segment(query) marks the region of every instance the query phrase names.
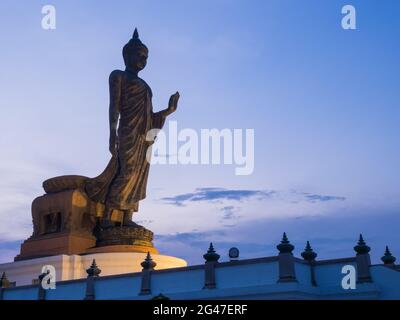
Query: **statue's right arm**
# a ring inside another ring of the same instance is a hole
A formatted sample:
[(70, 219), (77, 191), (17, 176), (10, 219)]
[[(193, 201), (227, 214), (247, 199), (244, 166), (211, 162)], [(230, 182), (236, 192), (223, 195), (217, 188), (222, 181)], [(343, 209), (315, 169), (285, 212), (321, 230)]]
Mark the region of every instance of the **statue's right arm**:
[(114, 155), (117, 150), (117, 131), (120, 108), (121, 90), (122, 75), (122, 71), (116, 70), (110, 74), (109, 81), (110, 102), (109, 109), (109, 115), (110, 135), (109, 148), (110, 152)]

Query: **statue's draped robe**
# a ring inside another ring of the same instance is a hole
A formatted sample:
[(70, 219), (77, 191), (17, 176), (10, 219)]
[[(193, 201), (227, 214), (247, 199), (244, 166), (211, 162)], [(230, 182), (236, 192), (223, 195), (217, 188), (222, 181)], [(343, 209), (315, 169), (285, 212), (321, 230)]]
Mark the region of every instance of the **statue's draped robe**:
[(118, 150), (117, 155), (112, 157), (104, 171), (97, 177), (88, 180), (85, 187), (87, 194), (93, 201), (100, 202), (113, 209), (138, 211), (138, 201), (146, 198), (146, 188), (150, 165), (146, 157), (147, 150), (151, 145), (153, 141), (146, 141), (146, 135), (150, 129), (161, 129), (165, 122), (165, 118), (161, 112), (153, 113), (152, 106), (152, 92), (150, 88), (144, 80), (121, 71), (114, 71), (115, 74), (110, 76), (110, 94), (114, 90), (120, 90), (120, 100), (118, 108), (120, 116), (118, 130)]

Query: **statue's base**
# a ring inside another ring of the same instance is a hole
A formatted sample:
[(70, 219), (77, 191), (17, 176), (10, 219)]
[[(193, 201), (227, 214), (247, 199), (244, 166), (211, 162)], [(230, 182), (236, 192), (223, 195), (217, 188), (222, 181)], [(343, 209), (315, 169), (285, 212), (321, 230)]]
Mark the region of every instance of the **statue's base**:
[(103, 253), (124, 253), (128, 252), (145, 253), (158, 254), (158, 250), (154, 247), (145, 246), (133, 245), (112, 245), (108, 246), (94, 247), (86, 250), (87, 255), (88, 254)]
[(120, 226), (108, 228), (94, 232), (97, 239), (96, 243), (96, 247), (112, 246), (119, 245), (123, 245), (132, 246), (153, 248), (153, 232), (147, 229), (142, 226), (132, 223), (132, 226)]
[[(12, 262), (10, 263), (0, 264), (0, 272), (6, 272), (7, 277), (11, 282), (15, 281), (17, 286), (26, 285), (30, 285), (37, 282), (38, 276), (42, 271), (42, 267), (46, 265), (53, 265), (56, 271), (56, 281), (62, 281), (87, 278), (86, 268), (88, 270), (94, 258), (101, 271), (100, 276), (105, 276), (130, 273), (139, 272), (142, 270), (141, 262), (145, 259), (148, 250), (145, 252), (119, 252), (95, 253), (80, 255), (60, 255)], [(158, 265), (154, 268), (157, 270), (187, 266), (186, 261), (180, 258), (153, 253), (152, 258)], [(119, 251), (123, 250), (123, 247), (127, 250), (129, 246), (114, 246), (120, 248), (114, 248), (108, 247), (108, 250), (116, 249)]]
[(14, 258), (15, 261), (24, 260), (56, 255), (69, 254), (67, 255), (87, 253), (87, 248), (94, 247), (96, 243), (96, 238), (92, 235), (88, 233), (75, 234), (67, 233), (57, 233), (42, 236), (40, 237), (28, 239), (21, 244), (21, 250), (19, 255)]
[(113, 210), (111, 217), (111, 223), (117, 225), (110, 228), (100, 228), (98, 222), (104, 214), (104, 205), (91, 201), (83, 190), (77, 189), (60, 191), (54, 187), (62, 188), (70, 180), (78, 182), (83, 180), (76, 177), (60, 177), (56, 179), (50, 179), (45, 185), (55, 193), (46, 194), (35, 199), (32, 204), (32, 213), (34, 228), (33, 235), (22, 244), (20, 254), (15, 257), (15, 261), (39, 258), (58, 255), (81, 255), (89, 253), (124, 252), (157, 253), (153, 245), (153, 232), (133, 222), (128, 226), (121, 226), (123, 219), (123, 212), (119, 210)]

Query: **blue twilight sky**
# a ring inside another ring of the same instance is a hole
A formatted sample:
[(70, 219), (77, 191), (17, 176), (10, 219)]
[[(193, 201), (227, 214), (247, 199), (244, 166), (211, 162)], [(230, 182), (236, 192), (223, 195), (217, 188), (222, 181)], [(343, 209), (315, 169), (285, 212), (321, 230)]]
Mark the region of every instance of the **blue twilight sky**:
[[(162, 253), (183, 257), (191, 263), (200, 263), (210, 240), (225, 260), (229, 247), (238, 245), (242, 257), (273, 256), (282, 233), (286, 230), (298, 256), (308, 239), (322, 258), (353, 255), (352, 249), (361, 231), (371, 248), (374, 261), (378, 261), (387, 243), (399, 257), (400, 171), (400, 96), (398, 82), (400, 71), (400, 2), (396, 0), (311, 0), (125, 1), (21, 1), (1, 0), (0, 5), (0, 79), (2, 132), (0, 144), (0, 261), (8, 261), (17, 254), (20, 242), (31, 234), (30, 204), (33, 199), (42, 194), (41, 181), (53, 176), (71, 174), (94, 176), (100, 173), (108, 161), (108, 75), (114, 69), (123, 67), (121, 49), (138, 26), (141, 39), (150, 49), (148, 65), (140, 75), (152, 86), (154, 110), (165, 108), (171, 94), (178, 90), (182, 93), (178, 111), (169, 119), (178, 121), (178, 128), (230, 128), (255, 129), (255, 170), (251, 176), (235, 176), (233, 165), (159, 165), (151, 168), (146, 201), (142, 201), (136, 220), (156, 233), (156, 245)], [(46, 31), (41, 28), (42, 5), (53, 4), (57, 11), (57, 30)], [(357, 15), (357, 30), (343, 30), (341, 7), (347, 4), (355, 5)]]

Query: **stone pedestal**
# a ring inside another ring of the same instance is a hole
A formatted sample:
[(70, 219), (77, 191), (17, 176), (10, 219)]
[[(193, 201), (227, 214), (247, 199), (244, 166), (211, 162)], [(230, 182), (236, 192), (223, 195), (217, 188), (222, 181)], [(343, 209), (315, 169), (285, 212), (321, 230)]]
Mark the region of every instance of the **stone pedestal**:
[(99, 222), (104, 213), (104, 205), (93, 201), (89, 198), (84, 190), (85, 177), (75, 176), (64, 176), (47, 180), (43, 184), (46, 194), (35, 199), (32, 204), (33, 235), (21, 245), (21, 253), (14, 258), (15, 262), (0, 265), (0, 272), (5, 272), (10, 281), (16, 281), (17, 286), (32, 284), (42, 272), (43, 265), (52, 265), (56, 271), (56, 280), (61, 281), (86, 278), (86, 272), (94, 258), (101, 271), (101, 276), (138, 272), (142, 270), (141, 264), (149, 251), (152, 255), (153, 259), (157, 264), (157, 269), (161, 269), (187, 266), (186, 262), (178, 258), (158, 254), (157, 249), (152, 245), (153, 233), (145, 228), (132, 222), (130, 225), (122, 225), (124, 212), (115, 209), (111, 214), (112, 227), (104, 228)]
[[(26, 285), (30, 285), (37, 280), (38, 276), (42, 271), (42, 267), (46, 265), (53, 265), (56, 271), (56, 281), (62, 281), (87, 278), (86, 268), (88, 270), (94, 258), (101, 271), (101, 276), (123, 274), (137, 272), (141, 272), (142, 268), (141, 263), (146, 257), (146, 253), (134, 252), (109, 252), (107, 253), (95, 253), (83, 255), (59, 255), (0, 264), (0, 274), (5, 271), (8, 279), (13, 282), (15, 281), (17, 286)], [(184, 267), (188, 265), (184, 259), (152, 253), (152, 259), (157, 263), (156, 270), (179, 267)], [(113, 249), (121, 250), (121, 248), (115, 248)]]
[(29, 259), (64, 254), (70, 255), (73, 254), (79, 254), (87, 252), (88, 248), (94, 247), (96, 243), (96, 239), (93, 235), (87, 234), (76, 234), (63, 233), (51, 235), (51, 234), (42, 236), (36, 239), (35, 238), (26, 240), (21, 246), (20, 254), (13, 259), (16, 261)]
[(50, 194), (46, 194), (35, 199), (32, 204), (33, 235), (21, 245), (21, 252), (14, 260), (21, 260), (54, 255), (67, 254), (80, 254), (85, 252), (85, 250), (96, 245), (96, 239), (93, 234), (93, 230), (96, 224), (97, 216), (101, 214), (101, 207), (90, 201), (84, 192), (78, 189), (74, 189)]
[[(122, 252), (159, 253), (153, 246), (153, 233), (140, 225), (121, 226), (123, 215), (122, 211), (114, 210), (112, 214), (112, 220), (117, 227), (102, 230), (98, 230), (98, 222), (104, 213), (104, 205), (91, 201), (82, 188), (77, 185), (77, 189), (63, 190), (61, 186), (54, 190), (55, 186), (45, 182), (45, 190), (53, 191), (35, 199), (32, 204), (33, 235), (21, 245), (20, 254), (15, 257), (15, 261), (58, 255), (78, 255), (87, 253)], [(62, 183), (66, 180), (81, 181), (75, 177), (72, 179), (67, 176), (49, 180), (54, 184), (55, 182)]]

